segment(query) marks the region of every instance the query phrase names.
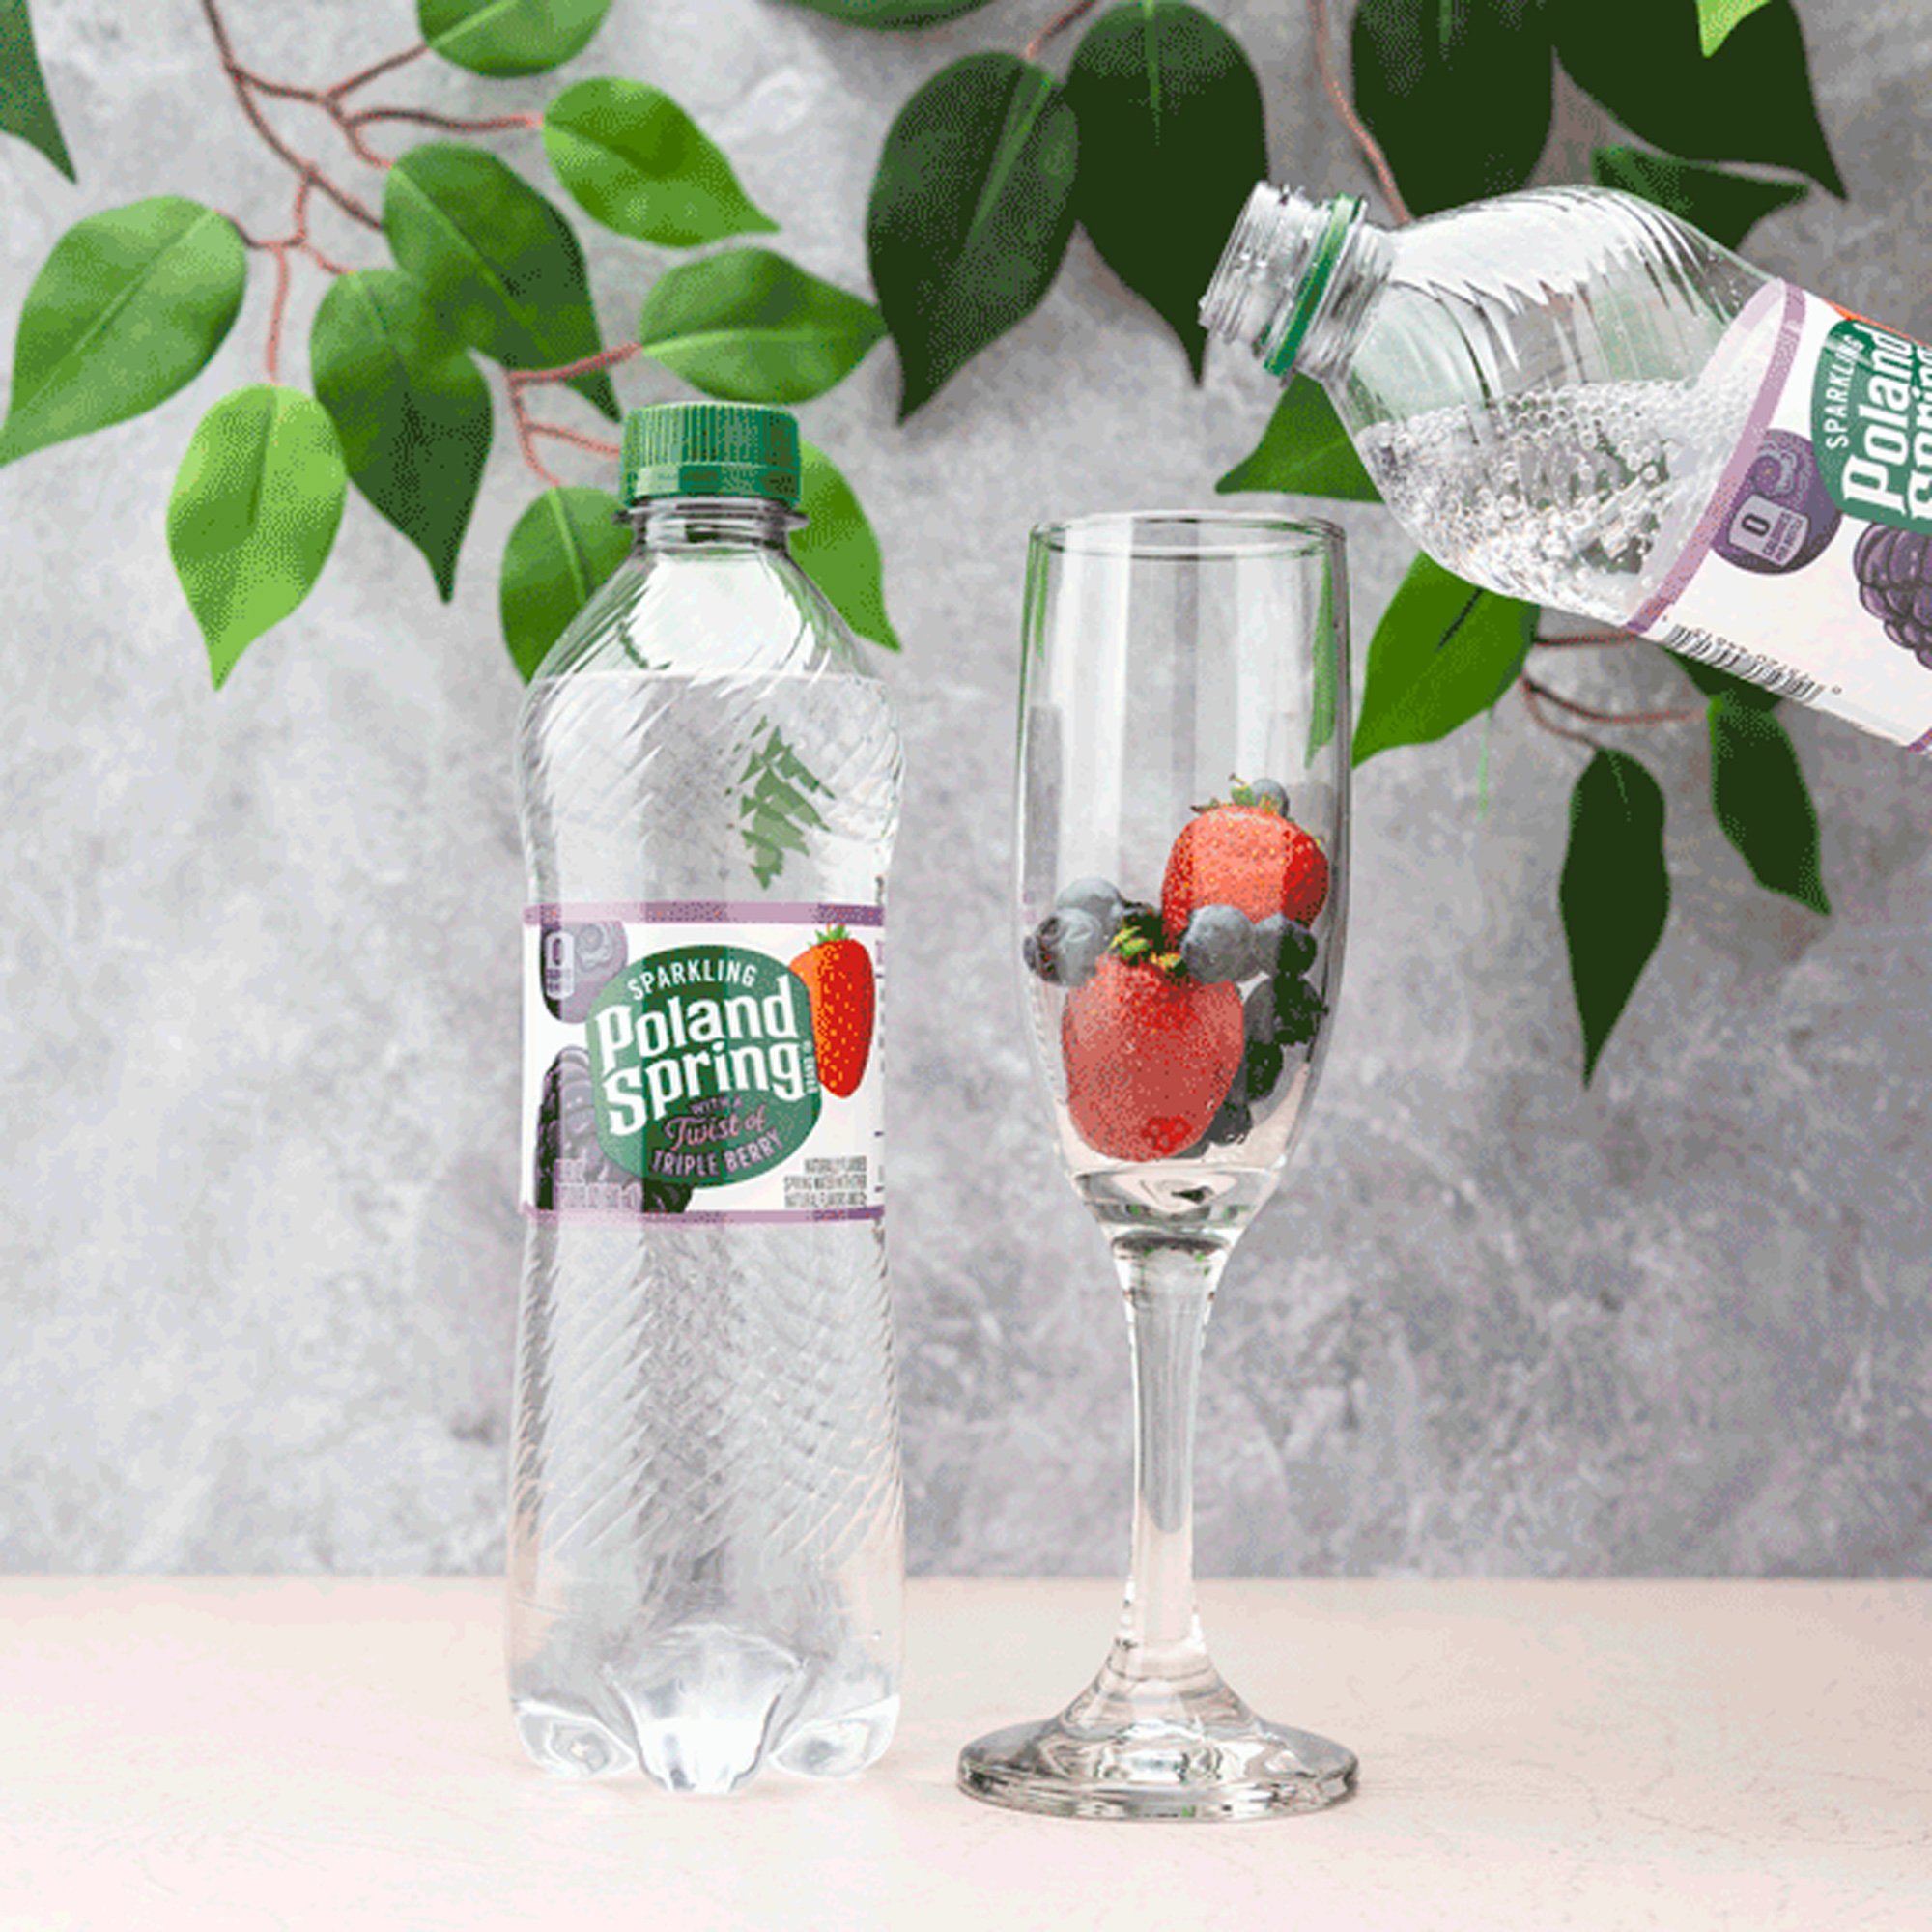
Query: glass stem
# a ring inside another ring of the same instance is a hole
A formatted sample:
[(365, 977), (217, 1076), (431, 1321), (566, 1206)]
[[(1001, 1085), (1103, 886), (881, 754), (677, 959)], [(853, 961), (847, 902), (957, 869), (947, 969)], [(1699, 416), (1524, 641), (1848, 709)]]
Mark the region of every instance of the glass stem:
[(1125, 1295), (1135, 1396), (1135, 1505), (1130, 1574), (1112, 1661), (1113, 1671), (1131, 1680), (1184, 1680), (1207, 1667), (1207, 1655), (1194, 1602), (1193, 1550), (1193, 1457), (1199, 1373), (1208, 1318), (1228, 1250), (1224, 1245), (1128, 1235), (1114, 1242), (1115, 1258)]

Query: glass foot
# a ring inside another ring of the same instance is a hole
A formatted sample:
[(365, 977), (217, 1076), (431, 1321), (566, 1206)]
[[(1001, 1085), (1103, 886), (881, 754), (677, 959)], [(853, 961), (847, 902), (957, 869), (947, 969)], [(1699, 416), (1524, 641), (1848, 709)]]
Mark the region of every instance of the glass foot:
[(1019, 1810), (1070, 1817), (1217, 1821), (1318, 1810), (1345, 1799), (1354, 1787), (1358, 1760), (1350, 1750), (1317, 1735), (1263, 1721), (1209, 1667), (1187, 1682), (1127, 1674), (1112, 1659), (1092, 1687), (1054, 1719), (994, 1731), (964, 1747), (957, 1767), (960, 1789), (983, 1801)]

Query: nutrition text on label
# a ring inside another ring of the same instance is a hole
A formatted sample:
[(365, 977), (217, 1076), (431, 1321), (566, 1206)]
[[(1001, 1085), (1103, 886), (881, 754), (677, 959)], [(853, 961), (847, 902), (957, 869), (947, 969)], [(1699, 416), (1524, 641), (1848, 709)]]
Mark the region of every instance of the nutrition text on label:
[(785, 1208), (862, 1208), (869, 1205), (871, 1194), (869, 1182), (869, 1157), (866, 1154), (806, 1158), (800, 1172), (785, 1176)]

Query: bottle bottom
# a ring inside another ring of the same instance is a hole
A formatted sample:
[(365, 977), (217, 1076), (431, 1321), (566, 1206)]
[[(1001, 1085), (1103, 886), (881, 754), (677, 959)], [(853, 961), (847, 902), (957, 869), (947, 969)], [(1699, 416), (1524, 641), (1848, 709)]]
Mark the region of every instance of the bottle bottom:
[(579, 1779), (639, 1771), (668, 1791), (718, 1795), (742, 1788), (769, 1762), (786, 1773), (816, 1778), (848, 1777), (881, 1756), (895, 1728), (900, 1700), (881, 1669), (868, 1660), (856, 1667), (802, 1658), (761, 1636), (711, 1624), (656, 1633), (644, 1643), (560, 1683), (554, 1666), (567, 1631), (554, 1626), (546, 1652), (513, 1668), (512, 1702), (517, 1729), (527, 1753), (547, 1773)]

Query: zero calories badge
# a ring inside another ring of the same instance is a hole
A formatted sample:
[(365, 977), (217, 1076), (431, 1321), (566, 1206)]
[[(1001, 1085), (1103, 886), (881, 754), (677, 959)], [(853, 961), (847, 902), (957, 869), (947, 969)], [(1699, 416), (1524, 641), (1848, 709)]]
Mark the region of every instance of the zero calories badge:
[(798, 975), (777, 958), (746, 949), (706, 943), (651, 954), (616, 976), (589, 1011), (587, 1033), (600, 1143), (612, 1162), (640, 1177), (702, 1187), (728, 1185), (768, 1172), (798, 1151), (819, 1119), (821, 1095), (810, 993)]

